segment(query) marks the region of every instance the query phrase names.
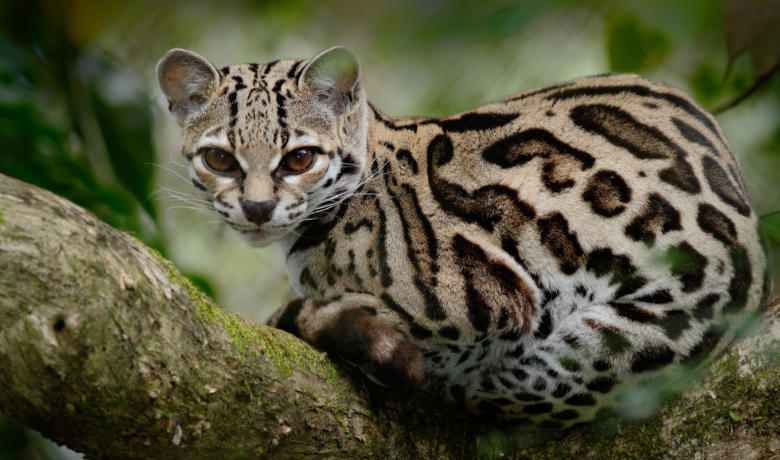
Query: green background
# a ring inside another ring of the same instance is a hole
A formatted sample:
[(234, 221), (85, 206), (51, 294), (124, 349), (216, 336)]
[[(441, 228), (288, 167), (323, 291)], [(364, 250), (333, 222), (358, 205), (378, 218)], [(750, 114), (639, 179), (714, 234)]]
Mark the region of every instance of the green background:
[[(746, 2), (761, 12), (750, 19), (738, 18), (725, 1), (482, 1), (366, 2), (361, 0), (209, 2), (11, 1), (0, 3), (0, 172), (46, 188), (85, 207), (107, 223), (127, 231), (163, 253), (224, 306), (261, 321), (273, 308), (292, 296), (277, 249), (250, 250), (195, 199), (179, 149), (179, 132), (155, 86), (154, 65), (169, 47), (189, 48), (211, 59), (218, 67), (239, 62), (263, 62), (283, 57), (308, 57), (336, 43), (350, 47), (361, 60), (362, 80), (371, 101), (390, 115), (439, 116), (467, 109), (533, 87), (603, 72), (634, 72), (681, 87), (710, 111), (739, 96), (768, 73), (767, 66), (780, 61), (780, 53), (760, 40), (761, 21), (780, 22), (780, 1)], [(768, 82), (740, 104), (716, 116), (741, 160), (750, 193), (772, 252), (780, 248), (780, 78), (764, 78)], [(0, 418), (0, 459), (74, 457), (9, 420)], [(738, 55), (740, 40), (753, 45)]]

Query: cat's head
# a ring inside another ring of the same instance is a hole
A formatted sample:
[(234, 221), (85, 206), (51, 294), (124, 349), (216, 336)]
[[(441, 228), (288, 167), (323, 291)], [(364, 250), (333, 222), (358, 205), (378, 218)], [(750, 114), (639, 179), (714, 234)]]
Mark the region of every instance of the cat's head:
[(204, 194), (218, 214), (254, 246), (263, 246), (281, 238), (308, 220), (319, 218), (356, 190), (366, 167), (367, 102), (359, 83), (359, 66), (353, 54), (343, 47), (332, 47), (307, 61), (281, 60), (262, 65), (252, 64), (235, 65), (219, 69), (198, 54), (180, 49), (170, 50), (157, 64), (158, 82), (169, 103), (169, 108), (184, 132), (183, 152), (190, 163), (190, 175), (194, 186)]

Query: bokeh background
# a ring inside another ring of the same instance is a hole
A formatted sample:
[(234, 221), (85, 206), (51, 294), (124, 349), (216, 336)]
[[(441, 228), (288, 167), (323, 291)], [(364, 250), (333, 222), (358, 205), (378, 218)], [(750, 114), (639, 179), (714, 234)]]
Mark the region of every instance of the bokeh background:
[[(378, 2), (359, 0), (309, 1), (305, 0), (212, 2), (111, 1), (101, 0), (37, 1), (5, 0), (0, 6), (0, 172), (56, 192), (86, 208), (111, 225), (131, 233), (175, 262), (183, 272), (224, 306), (256, 320), (264, 320), (274, 308), (292, 296), (277, 248), (251, 250), (210, 212), (195, 203), (179, 148), (180, 131), (168, 114), (155, 82), (154, 65), (169, 47), (189, 48), (211, 59), (218, 66), (243, 62), (263, 62), (282, 57), (309, 57), (334, 44), (347, 45), (358, 55), (362, 66), (362, 80), (371, 101), (390, 115), (440, 116), (467, 109), (533, 87), (603, 72), (633, 72), (682, 87), (706, 109), (720, 111), (717, 118), (742, 162), (750, 193), (772, 252), (780, 250), (780, 78), (776, 78), (780, 52), (780, 1), (774, 0), (536, 1), (401, 0)], [(79, 458), (76, 454), (52, 444), (0, 414), (0, 459)]]

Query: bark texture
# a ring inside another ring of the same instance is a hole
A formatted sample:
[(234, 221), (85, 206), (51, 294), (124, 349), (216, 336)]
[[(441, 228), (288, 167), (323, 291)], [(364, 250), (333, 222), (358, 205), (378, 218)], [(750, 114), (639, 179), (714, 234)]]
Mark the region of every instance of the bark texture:
[(780, 453), (780, 314), (776, 300), (752, 335), (731, 348), (715, 365), (708, 379), (694, 383), (686, 393), (670, 401), (657, 415), (639, 422), (613, 419), (561, 432), (543, 432), (529, 427), (503, 426), (465, 416), (430, 395), (401, 393), (377, 387), (355, 372), (284, 332), (250, 322), (220, 308), (183, 278), (172, 264), (125, 233), (112, 229), (75, 205), (49, 193), (0, 174), (0, 411), (91, 458), (305, 458), (315, 454), (322, 458), (544, 458), (552, 456), (616, 457), (719, 456), (750, 458), (771, 457)]

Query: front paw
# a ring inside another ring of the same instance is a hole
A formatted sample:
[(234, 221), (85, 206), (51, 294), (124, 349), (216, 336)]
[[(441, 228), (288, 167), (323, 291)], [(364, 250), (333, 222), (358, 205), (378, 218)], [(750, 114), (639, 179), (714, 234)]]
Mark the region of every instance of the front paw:
[(413, 345), (399, 332), (376, 317), (371, 309), (355, 308), (339, 312), (328, 324), (321, 328), (313, 343), (329, 352), (342, 357), (348, 361), (359, 366), (363, 371), (389, 386), (413, 390), (422, 386), (425, 376), (423, 357), (419, 349)]
[(331, 354), (342, 358), (360, 367), (365, 373), (386, 385), (408, 389), (415, 389), (421, 387), (425, 378), (424, 363), (421, 351), (407, 340), (405, 336), (380, 318), (376, 309), (365, 305), (372, 299), (366, 296), (353, 298), (354, 303), (348, 305), (344, 299), (330, 300), (308, 298), (295, 300), (269, 318), (268, 324), (291, 333), (324, 350)]

